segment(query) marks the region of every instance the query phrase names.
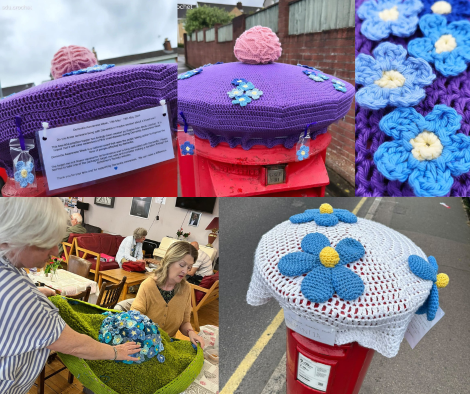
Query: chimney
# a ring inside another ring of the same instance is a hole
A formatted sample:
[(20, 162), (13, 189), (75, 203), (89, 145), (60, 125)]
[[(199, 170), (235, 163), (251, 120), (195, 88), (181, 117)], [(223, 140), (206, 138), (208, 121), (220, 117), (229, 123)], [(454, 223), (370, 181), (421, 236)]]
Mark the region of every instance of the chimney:
[(239, 10), (243, 13), (242, 2), (237, 2), (237, 5), (236, 5)]
[(165, 38), (165, 41), (163, 45), (164, 45), (164, 50), (167, 51), (172, 52), (172, 49), (170, 41), (169, 42), (168, 38)]

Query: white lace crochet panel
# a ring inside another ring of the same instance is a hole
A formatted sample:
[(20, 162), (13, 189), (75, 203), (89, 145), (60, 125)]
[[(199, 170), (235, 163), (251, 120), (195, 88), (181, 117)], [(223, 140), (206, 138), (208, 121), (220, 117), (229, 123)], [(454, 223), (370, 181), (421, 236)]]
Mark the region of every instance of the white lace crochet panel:
[[(286, 221), (278, 225), (263, 236), (256, 250), (253, 274), (247, 295), (247, 302), (251, 305), (262, 305), (274, 297), (282, 306), (310, 320), (334, 327), (336, 331), (335, 344), (339, 345), (356, 342), (365, 347), (371, 348), (387, 357), (395, 357), (408, 325), (417, 310), (424, 302), (429, 295), (432, 283), (421, 279), (411, 272), (408, 265), (408, 257), (413, 254), (427, 259), (426, 254), (407, 237), (379, 223), (359, 218), (356, 224), (340, 223), (332, 227), (317, 226), (315, 222), (296, 224)], [(290, 277), (282, 275), (278, 269), (278, 263), (281, 257), (289, 253), (301, 250), (301, 240), (308, 234), (317, 232), (328, 237), (333, 248), (340, 240), (350, 237), (359, 241), (365, 247), (365, 255), (355, 263), (345, 265), (361, 277), (365, 286), (364, 294), (354, 301), (345, 301), (336, 294), (326, 302), (321, 304), (309, 302), (300, 291), (300, 285), (305, 275)]]

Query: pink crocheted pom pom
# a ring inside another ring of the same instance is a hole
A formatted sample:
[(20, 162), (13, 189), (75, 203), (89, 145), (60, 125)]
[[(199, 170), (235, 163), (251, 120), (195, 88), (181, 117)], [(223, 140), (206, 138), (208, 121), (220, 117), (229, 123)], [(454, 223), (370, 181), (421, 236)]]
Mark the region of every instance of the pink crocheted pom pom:
[(96, 65), (98, 63), (96, 58), (92, 51), (84, 47), (72, 45), (71, 46), (63, 47), (55, 54), (51, 62), (51, 73), (54, 79), (61, 78), (63, 74), (70, 72), (75, 71)]
[(254, 26), (254, 27), (244, 32), (236, 41), (234, 49), (234, 54), (239, 61), (250, 64), (264, 64), (271, 63), (278, 59), (281, 55), (282, 51), (281, 45), (277, 36), (270, 28), (259, 26)]

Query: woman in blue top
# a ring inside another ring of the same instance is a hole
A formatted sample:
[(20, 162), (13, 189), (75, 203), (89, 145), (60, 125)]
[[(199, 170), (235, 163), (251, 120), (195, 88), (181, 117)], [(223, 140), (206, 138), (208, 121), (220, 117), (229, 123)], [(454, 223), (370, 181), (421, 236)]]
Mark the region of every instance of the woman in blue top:
[(58, 309), (46, 298), (56, 293), (51, 289), (36, 287), (27, 275), (24, 268), (42, 268), (51, 256), (56, 256), (58, 252), (58, 244), (65, 234), (67, 225), (67, 215), (60, 200), (56, 198), (0, 198), (0, 390), (1, 394), (22, 394), (28, 392), (44, 366), (51, 350), (73, 355), (84, 359), (95, 360), (136, 360), (129, 356), (139, 351), (140, 346), (133, 342), (115, 346), (98, 342), (86, 335), (80, 334), (71, 329), (58, 314)]

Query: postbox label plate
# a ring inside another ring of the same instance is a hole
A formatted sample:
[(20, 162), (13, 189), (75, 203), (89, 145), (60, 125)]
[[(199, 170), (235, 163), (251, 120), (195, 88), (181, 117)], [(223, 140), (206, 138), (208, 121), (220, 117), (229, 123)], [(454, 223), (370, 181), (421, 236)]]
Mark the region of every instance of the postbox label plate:
[(304, 384), (312, 388), (317, 390), (326, 392), (327, 388), (328, 380), (331, 369), (331, 366), (315, 362), (306, 357), (299, 352), (299, 355), (297, 369), (297, 379)]
[(286, 179), (285, 168), (285, 166), (280, 165), (277, 165), (273, 166), (267, 166), (266, 169), (266, 185), (272, 185), (285, 183)]

